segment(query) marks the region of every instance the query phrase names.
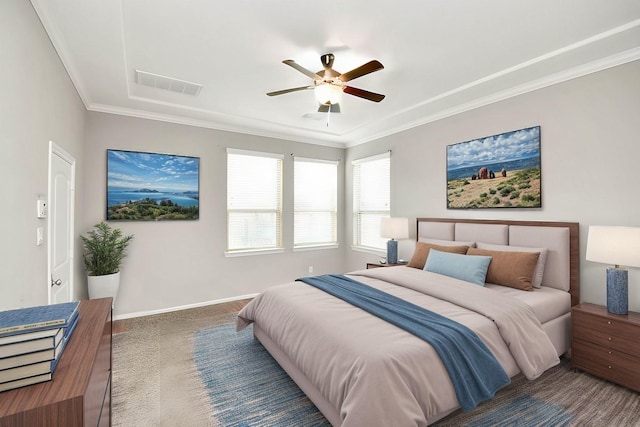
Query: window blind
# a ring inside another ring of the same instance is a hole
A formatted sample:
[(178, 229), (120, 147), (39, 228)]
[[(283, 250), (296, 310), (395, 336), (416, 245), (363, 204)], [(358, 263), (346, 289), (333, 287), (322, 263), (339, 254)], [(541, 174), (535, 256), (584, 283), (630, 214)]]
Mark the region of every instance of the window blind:
[(281, 230), (282, 226), (282, 156), (269, 153), (264, 153), (241, 150), (227, 149), (227, 251), (232, 252), (274, 249), (282, 248)]
[(386, 239), (380, 237), (380, 222), (381, 218), (390, 216), (390, 152), (353, 161), (353, 246), (381, 250), (386, 250)]
[(337, 182), (338, 162), (294, 157), (294, 247), (307, 247), (324, 245), (337, 244)]

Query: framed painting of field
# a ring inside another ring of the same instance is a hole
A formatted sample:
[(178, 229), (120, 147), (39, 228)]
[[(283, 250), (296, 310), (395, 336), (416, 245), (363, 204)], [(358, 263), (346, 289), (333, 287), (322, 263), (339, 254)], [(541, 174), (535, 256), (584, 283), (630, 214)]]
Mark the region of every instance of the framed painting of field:
[(541, 181), (540, 126), (536, 126), (454, 144), (447, 146), (447, 209), (516, 208), (541, 208)]
[(199, 157), (107, 149), (107, 220), (151, 221), (170, 220), (197, 220), (199, 216)]

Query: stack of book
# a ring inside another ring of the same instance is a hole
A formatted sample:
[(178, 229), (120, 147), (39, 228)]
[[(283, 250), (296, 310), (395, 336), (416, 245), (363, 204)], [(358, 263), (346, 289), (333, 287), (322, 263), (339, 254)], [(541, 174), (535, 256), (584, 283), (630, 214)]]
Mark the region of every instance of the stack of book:
[(0, 392), (50, 380), (71, 335), (77, 323), (79, 316), (78, 308), (79, 302), (74, 302), (24, 308), (5, 311), (0, 312)]

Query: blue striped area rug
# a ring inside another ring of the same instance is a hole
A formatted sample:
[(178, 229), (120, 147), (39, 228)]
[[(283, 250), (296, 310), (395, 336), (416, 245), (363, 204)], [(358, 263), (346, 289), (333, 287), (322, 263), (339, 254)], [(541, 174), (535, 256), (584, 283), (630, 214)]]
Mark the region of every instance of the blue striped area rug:
[(201, 378), (207, 389), (215, 417), (221, 427), (260, 427), (277, 426), (288, 427), (292, 426), (329, 427), (331, 425), (257, 340), (253, 339), (252, 328), (247, 328), (239, 333), (235, 332), (235, 325), (223, 325), (199, 331), (195, 334), (194, 344), (195, 362)]

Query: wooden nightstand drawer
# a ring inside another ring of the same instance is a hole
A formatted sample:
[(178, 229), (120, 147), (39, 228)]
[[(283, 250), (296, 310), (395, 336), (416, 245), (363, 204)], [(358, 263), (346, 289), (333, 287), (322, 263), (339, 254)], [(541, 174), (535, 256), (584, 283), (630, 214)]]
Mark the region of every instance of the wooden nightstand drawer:
[(632, 342), (637, 341), (638, 335), (638, 326), (612, 317), (605, 317), (576, 310), (572, 314), (574, 322), (581, 328), (588, 330), (598, 331), (608, 335), (614, 336), (618, 338), (625, 339)]
[(616, 383), (626, 386), (635, 390), (640, 391), (640, 358), (636, 357), (614, 350), (609, 350), (582, 340), (578, 339), (573, 341), (572, 350), (572, 362), (575, 367), (587, 371)]
[[(588, 341), (608, 349), (615, 349), (630, 354), (640, 354), (640, 342), (626, 338), (626, 334), (622, 333), (618, 330), (611, 328), (607, 331), (603, 331), (600, 329), (579, 318), (580, 316), (576, 316), (574, 323), (573, 336), (577, 339)], [(591, 316), (583, 316), (589, 319)]]

